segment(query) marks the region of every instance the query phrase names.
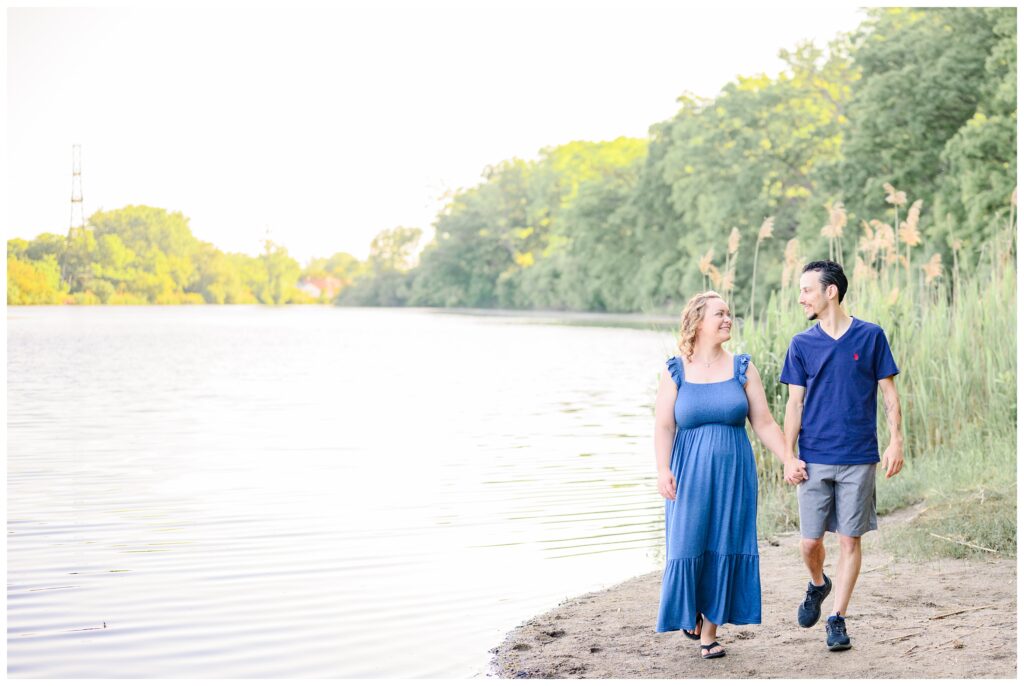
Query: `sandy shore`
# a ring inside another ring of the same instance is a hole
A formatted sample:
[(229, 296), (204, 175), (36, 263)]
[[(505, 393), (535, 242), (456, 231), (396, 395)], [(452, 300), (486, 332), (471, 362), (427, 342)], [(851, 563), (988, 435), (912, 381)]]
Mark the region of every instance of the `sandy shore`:
[[(795, 618), (807, 581), (795, 534), (761, 544), (762, 625), (720, 627), (718, 636), (729, 655), (717, 660), (700, 660), (698, 643), (687, 639), (679, 632), (655, 633), (662, 572), (645, 574), (603, 591), (582, 595), (520, 625), (493, 652), (492, 675), (509, 678), (765, 678), (773, 677), (954, 678), (1012, 678), (1016, 676), (1016, 560), (941, 560), (925, 563), (895, 562), (879, 543), (887, 528), (914, 514), (906, 511), (880, 522), (881, 531), (865, 535), (862, 570), (849, 611), (847, 625), (854, 649), (832, 654), (825, 647), (824, 617), (831, 608), (832, 597), (826, 600), (821, 621), (809, 630), (798, 626)], [(832, 535), (828, 535), (826, 571), (831, 574), (838, 552)]]

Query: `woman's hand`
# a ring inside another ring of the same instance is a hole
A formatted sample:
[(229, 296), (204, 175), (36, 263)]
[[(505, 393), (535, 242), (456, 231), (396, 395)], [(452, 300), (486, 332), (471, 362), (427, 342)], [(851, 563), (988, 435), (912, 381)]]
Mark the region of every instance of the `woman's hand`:
[(808, 479), (805, 462), (793, 456), (790, 456), (784, 459), (784, 480), (791, 485), (797, 485), (801, 482)]
[(676, 482), (674, 476), (671, 471), (659, 471), (658, 478), (658, 491), (663, 497), (669, 500), (675, 500), (676, 496)]

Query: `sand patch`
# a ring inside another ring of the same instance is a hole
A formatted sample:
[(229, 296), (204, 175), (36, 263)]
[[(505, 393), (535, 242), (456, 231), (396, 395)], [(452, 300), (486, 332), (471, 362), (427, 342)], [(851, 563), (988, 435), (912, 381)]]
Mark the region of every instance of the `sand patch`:
[[(868, 678), (1012, 678), (1016, 676), (1016, 560), (940, 560), (924, 563), (896, 562), (880, 547), (876, 532), (864, 537), (862, 569), (848, 613), (847, 626), (854, 648), (833, 654), (825, 648), (824, 618), (831, 609), (832, 596), (825, 600), (822, 619), (809, 630), (796, 625), (796, 612), (808, 580), (799, 553), (796, 534), (759, 544), (762, 587), (762, 625), (720, 627), (717, 638), (730, 654), (717, 660), (700, 660), (698, 644), (677, 632), (659, 634), (654, 631), (660, 594), (661, 571), (640, 576), (608, 589), (569, 600), (514, 629), (494, 652), (491, 674), (508, 678), (807, 678), (811, 677)], [(838, 553), (835, 536), (827, 535), (826, 573), (831, 575)], [(883, 527), (914, 515), (912, 510), (881, 523)]]

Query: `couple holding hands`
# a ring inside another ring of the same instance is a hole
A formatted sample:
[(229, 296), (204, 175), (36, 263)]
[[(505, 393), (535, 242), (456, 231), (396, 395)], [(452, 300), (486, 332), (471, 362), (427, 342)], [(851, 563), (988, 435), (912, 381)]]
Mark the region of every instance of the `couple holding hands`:
[[(900, 403), (893, 378), (899, 371), (881, 327), (850, 316), (840, 307), (849, 283), (840, 265), (829, 260), (808, 263), (801, 273), (799, 302), (809, 320), (818, 323), (792, 338), (779, 380), (790, 388), (784, 424), (780, 429), (770, 412), (758, 370), (747, 354), (730, 355), (721, 345), (732, 337), (729, 305), (713, 290), (694, 296), (683, 310), (679, 346), (681, 355), (669, 359), (661, 377), (656, 402), (655, 447), (659, 493), (665, 498), (666, 560), (656, 632), (680, 631), (701, 644), (701, 658), (723, 658), (726, 650), (715, 640), (719, 624), (760, 624), (761, 602), (756, 526), (757, 476), (752, 449), (744, 428), (747, 418), (758, 439), (782, 461), (786, 482), (797, 486), (802, 556), (811, 577), (796, 616), (800, 627), (813, 627), (820, 618), (822, 601), (834, 590), (833, 610), (826, 622), (826, 647), (832, 651), (851, 648), (845, 617), (861, 564), (860, 536), (876, 528), (875, 473), (879, 461), (889, 478), (903, 467)], [(877, 388), (882, 390), (891, 438), (880, 461), (876, 435)], [(824, 574), (824, 532), (838, 533), (840, 553), (833, 580)]]

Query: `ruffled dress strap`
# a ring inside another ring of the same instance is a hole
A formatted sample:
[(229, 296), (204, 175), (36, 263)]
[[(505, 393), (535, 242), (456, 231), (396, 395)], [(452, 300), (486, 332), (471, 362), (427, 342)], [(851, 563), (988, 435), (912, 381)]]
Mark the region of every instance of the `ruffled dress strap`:
[(740, 384), (745, 386), (747, 379), (746, 373), (752, 357), (748, 354), (738, 354), (734, 356), (734, 376), (736, 377)]
[(666, 364), (671, 376), (675, 383), (678, 391), (684, 379), (684, 375), (681, 358), (677, 356), (669, 358), (666, 362)]

